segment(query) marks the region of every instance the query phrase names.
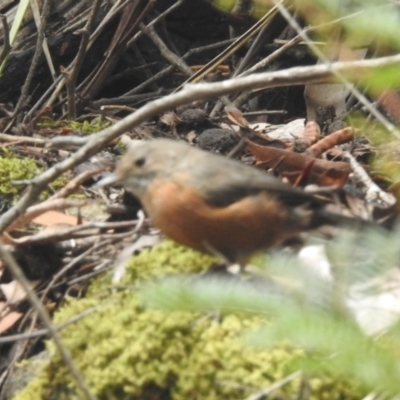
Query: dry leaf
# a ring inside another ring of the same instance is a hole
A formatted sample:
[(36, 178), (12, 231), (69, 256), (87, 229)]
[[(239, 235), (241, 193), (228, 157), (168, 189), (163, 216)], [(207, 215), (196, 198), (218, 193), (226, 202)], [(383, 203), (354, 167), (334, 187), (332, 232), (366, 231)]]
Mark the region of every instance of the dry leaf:
[(15, 311), (11, 311), (10, 309), (5, 302), (0, 302), (0, 334), (1, 334), (13, 327), (16, 322), (21, 318), (23, 314)]
[(272, 168), (288, 178), (290, 182), (294, 183), (311, 162), (313, 162), (311, 171), (309, 171), (309, 184), (314, 183), (323, 186), (343, 186), (347, 181), (348, 176), (351, 170), (349, 164), (344, 162), (335, 162), (309, 157), (305, 155), (280, 149), (263, 146), (247, 141), (247, 148), (256, 158), (261, 165), (265, 168)]
[(318, 157), (326, 151), (332, 148), (337, 145), (349, 142), (354, 139), (355, 131), (352, 127), (348, 127), (343, 129), (336, 131), (325, 137), (306, 150), (306, 154), (314, 157)]
[[(19, 303), (24, 300), (25, 300), (26, 296), (26, 292), (20, 284), (20, 283), (14, 280), (6, 284), (1, 284), (0, 287), (7, 302), (7, 304), (14, 305)], [(36, 287), (39, 283), (39, 281), (33, 281), (29, 282), (29, 284), (32, 289)]]
[(39, 225), (45, 226), (49, 226), (57, 224), (66, 224), (75, 226), (78, 225), (78, 217), (70, 215), (65, 214), (57, 211), (48, 211), (44, 213), (33, 219), (32, 223), (33, 222)]

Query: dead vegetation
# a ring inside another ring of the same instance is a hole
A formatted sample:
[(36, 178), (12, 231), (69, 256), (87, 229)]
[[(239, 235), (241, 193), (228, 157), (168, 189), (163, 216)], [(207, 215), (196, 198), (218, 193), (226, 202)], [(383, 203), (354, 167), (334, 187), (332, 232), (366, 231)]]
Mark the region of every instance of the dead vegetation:
[[(397, 75), (389, 75), (398, 68), (400, 57), (393, 43), (368, 38), (355, 44), (350, 30), (343, 26), (343, 19), (355, 17), (361, 9), (342, 17), (334, 15), (315, 4), (305, 8), (276, 1), (266, 7), (263, 1), (236, 1), (232, 10), (222, 10), (210, 1), (173, 0), (160, 2), (147, 0), (109, 2), (100, 0), (72, 2), (43, 0), (39, 17), (35, 9), (27, 17), (10, 51), (6, 45), (14, 13), (9, 11), (3, 23), (4, 68), (0, 80), (0, 191), (2, 196), (0, 221), (2, 273), (0, 286), (3, 296), (0, 306), (1, 386), (0, 400), (7, 398), (7, 388), (17, 361), (30, 357), (43, 349), (43, 336), (52, 337), (68, 369), (87, 398), (95, 398), (71, 357), (50, 317), (64, 302), (66, 296), (81, 297), (94, 277), (123, 264), (130, 255), (160, 240), (146, 215), (138, 214), (141, 206), (118, 186), (108, 190), (94, 188), (93, 184), (108, 174), (131, 141), (165, 137), (181, 140), (267, 170), (293, 185), (323, 195), (342, 213), (390, 227), (395, 223), (398, 212), (398, 150), (399, 145)], [(390, 76), (380, 86), (373, 83), (379, 74)], [(398, 14), (398, 5), (385, 4)]]

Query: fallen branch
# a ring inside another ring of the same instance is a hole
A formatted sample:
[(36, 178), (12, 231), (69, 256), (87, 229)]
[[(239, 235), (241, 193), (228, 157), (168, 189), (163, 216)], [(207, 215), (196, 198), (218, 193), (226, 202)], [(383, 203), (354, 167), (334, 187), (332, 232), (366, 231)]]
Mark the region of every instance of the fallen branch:
[[(53, 141), (54, 145), (74, 144), (82, 147), (68, 158), (49, 169), (31, 181), (31, 185), (16, 205), (2, 215), (0, 219), (0, 234), (36, 200), (45, 187), (64, 172), (86, 160), (128, 130), (133, 128), (153, 117), (162, 113), (197, 100), (205, 100), (229, 94), (233, 92), (283, 86), (328, 82), (334, 81), (331, 74), (339, 72), (358, 81), (360, 77), (374, 69), (385, 66), (400, 65), (400, 55), (396, 55), (368, 60), (362, 60), (350, 62), (338, 62), (327, 65), (320, 65), (292, 68), (279, 71), (256, 74), (241, 78), (237, 78), (221, 82), (186, 85), (181, 91), (150, 102), (114, 125), (101, 131), (88, 139), (75, 138), (74, 140), (66, 140), (62, 138), (57, 138)], [(395, 128), (390, 131), (400, 139), (400, 132)]]

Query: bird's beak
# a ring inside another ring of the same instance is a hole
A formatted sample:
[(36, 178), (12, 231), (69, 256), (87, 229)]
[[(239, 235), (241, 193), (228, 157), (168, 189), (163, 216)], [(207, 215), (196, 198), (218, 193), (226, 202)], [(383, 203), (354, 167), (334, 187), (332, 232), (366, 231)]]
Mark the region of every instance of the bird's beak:
[(97, 189), (111, 184), (115, 184), (120, 182), (120, 177), (116, 174), (114, 173), (110, 173), (110, 174), (102, 179), (94, 185), (93, 186), (92, 188)]

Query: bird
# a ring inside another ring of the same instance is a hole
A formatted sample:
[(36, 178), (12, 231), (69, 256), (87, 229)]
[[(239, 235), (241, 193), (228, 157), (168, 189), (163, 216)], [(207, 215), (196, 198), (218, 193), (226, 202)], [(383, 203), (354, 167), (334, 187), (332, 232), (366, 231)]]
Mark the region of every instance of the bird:
[(185, 246), (201, 252), (220, 256), (228, 262), (244, 265), (254, 253), (279, 245), (303, 231), (328, 223), (335, 225), (354, 218), (325, 211), (326, 201), (289, 184), (266, 172), (233, 159), (217, 154), (201, 150), (183, 141), (162, 138), (135, 142), (121, 158), (112, 174), (99, 183), (100, 187), (112, 183), (118, 183), (139, 200), (146, 213), (156, 227), (167, 237)]

